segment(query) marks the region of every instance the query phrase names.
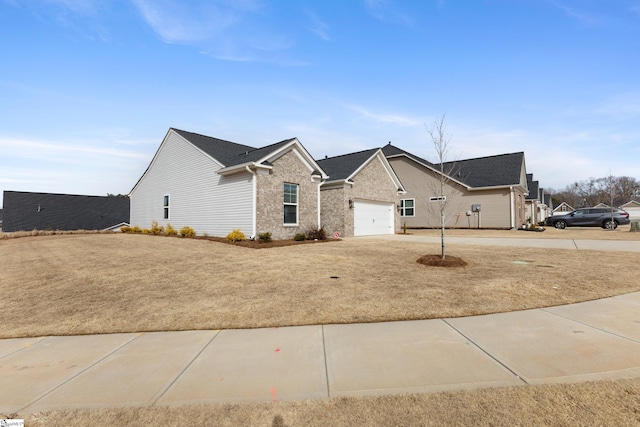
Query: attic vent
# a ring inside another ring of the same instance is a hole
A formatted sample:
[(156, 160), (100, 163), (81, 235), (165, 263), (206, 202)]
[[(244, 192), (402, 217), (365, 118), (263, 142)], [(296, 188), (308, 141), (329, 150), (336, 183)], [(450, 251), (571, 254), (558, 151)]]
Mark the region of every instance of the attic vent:
[(329, 156), (325, 155), (325, 159), (328, 159), (328, 157)]
[(248, 156), (248, 151), (246, 151), (245, 154), (245, 156)]

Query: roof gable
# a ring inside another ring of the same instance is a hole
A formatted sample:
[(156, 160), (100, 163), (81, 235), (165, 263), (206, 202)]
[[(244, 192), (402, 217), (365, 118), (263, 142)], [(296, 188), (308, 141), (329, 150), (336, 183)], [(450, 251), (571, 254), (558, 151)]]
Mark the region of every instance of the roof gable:
[[(522, 186), (526, 188), (526, 174), (524, 166), (524, 151), (506, 154), (461, 160), (442, 163), (443, 172), (451, 179), (471, 189), (476, 188), (513, 186)], [(404, 156), (440, 174), (440, 164), (435, 164), (389, 144), (381, 148), (387, 158), (391, 158)]]
[(357, 152), (320, 160), (317, 162), (328, 175), (328, 183), (337, 182), (347, 182), (354, 183), (356, 175), (377, 158), (381, 163), (389, 177), (396, 187), (398, 191), (404, 191), (403, 185), (395, 173), (381, 149), (370, 149)]

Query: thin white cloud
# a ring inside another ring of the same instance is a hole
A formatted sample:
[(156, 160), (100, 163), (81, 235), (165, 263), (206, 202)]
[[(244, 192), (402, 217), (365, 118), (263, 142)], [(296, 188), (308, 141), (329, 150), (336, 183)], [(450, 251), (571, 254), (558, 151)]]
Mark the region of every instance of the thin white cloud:
[(311, 25), (307, 27), (310, 31), (317, 35), (321, 40), (328, 41), (333, 41), (329, 34), (330, 26), (324, 21), (319, 18), (315, 13), (308, 11), (307, 14), (311, 21)]
[(640, 118), (640, 92), (635, 91), (626, 93), (613, 95), (608, 99), (599, 107), (595, 109), (594, 113), (597, 115), (604, 115), (616, 121), (625, 121)]
[(192, 43), (209, 39), (237, 23), (241, 18), (242, 9), (227, 6), (223, 3), (210, 2), (206, 1), (188, 2), (169, 0), (133, 0), (144, 20), (161, 39), (168, 43)]
[(413, 19), (408, 15), (401, 11), (392, 0), (364, 0), (363, 2), (367, 12), (376, 19), (383, 22), (405, 26), (412, 27), (414, 23)]
[(410, 126), (416, 126), (421, 125), (421, 121), (411, 117), (396, 114), (380, 113), (376, 113), (369, 111), (362, 107), (356, 106), (351, 106), (350, 109), (358, 113), (360, 117), (380, 124), (391, 124), (405, 127)]
[(142, 159), (146, 158), (146, 154), (130, 150), (117, 149), (103, 146), (95, 146), (83, 144), (74, 144), (46, 141), (40, 141), (23, 139), (0, 137), (0, 149), (3, 153), (3, 158), (40, 159), (51, 161), (69, 163), (73, 163), (84, 160), (94, 160), (106, 161), (106, 158), (121, 159)]

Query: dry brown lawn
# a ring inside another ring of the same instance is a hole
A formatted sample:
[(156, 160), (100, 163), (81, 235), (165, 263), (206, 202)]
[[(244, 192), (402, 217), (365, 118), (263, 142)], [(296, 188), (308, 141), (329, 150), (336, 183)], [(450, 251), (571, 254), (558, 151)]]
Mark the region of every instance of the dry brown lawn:
[(117, 409), (53, 411), (25, 416), (25, 426), (57, 426), (74, 427), (97, 426), (256, 426), (274, 427), (315, 426), (349, 427), (354, 426), (591, 426), (615, 427), (640, 425), (640, 378), (612, 382), (606, 381), (590, 383), (511, 387), (491, 389), (377, 397), (337, 398), (321, 400), (266, 403), (219, 404), (173, 407), (152, 407)]
[[(70, 235), (0, 240), (0, 337), (193, 329), (206, 329), (436, 318), (488, 313), (582, 301), (640, 290), (636, 277), (638, 254), (449, 245), (449, 254), (463, 258), (469, 265), (452, 269), (422, 266), (415, 261), (424, 254), (437, 253), (440, 245), (363, 239), (256, 250), (209, 241), (134, 235)], [(588, 383), (514, 387), (394, 396), (331, 399), (287, 402), (52, 411), (24, 416), (28, 426), (159, 425), (210, 425), (221, 426), (254, 425), (277, 427), (305, 425), (362, 426), (467, 426), (564, 426), (569, 425), (640, 426), (640, 379)], [(480, 231), (472, 234), (478, 237), (522, 237), (583, 239), (640, 237), (637, 233), (574, 229), (540, 233), (509, 231)], [(471, 236), (472, 230), (452, 230), (447, 235)], [(414, 230), (410, 232), (438, 235), (438, 230)], [(0, 419), (16, 414), (0, 414)]]
[(638, 254), (588, 251), (449, 245), (449, 254), (464, 259), (469, 265), (452, 269), (424, 266), (416, 262), (422, 255), (439, 252), (439, 244), (387, 241), (370, 238), (256, 250), (211, 241), (139, 235), (107, 234), (81, 234), (0, 240), (0, 310), (3, 314), (0, 338), (52, 335), (204, 329), (218, 329), (384, 321), (465, 316), (549, 306), (594, 299), (640, 290), (637, 274)]

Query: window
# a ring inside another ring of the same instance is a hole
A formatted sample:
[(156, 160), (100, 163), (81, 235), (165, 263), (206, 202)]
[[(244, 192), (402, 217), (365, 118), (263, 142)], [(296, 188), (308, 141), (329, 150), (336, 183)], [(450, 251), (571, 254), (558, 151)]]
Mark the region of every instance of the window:
[(169, 219), (169, 195), (164, 195), (163, 205), (164, 213), (164, 219)]
[(400, 202), (400, 213), (402, 217), (411, 217), (415, 216), (415, 199), (402, 199)]
[(298, 185), (288, 183), (284, 183), (284, 224), (297, 225), (298, 221)]

